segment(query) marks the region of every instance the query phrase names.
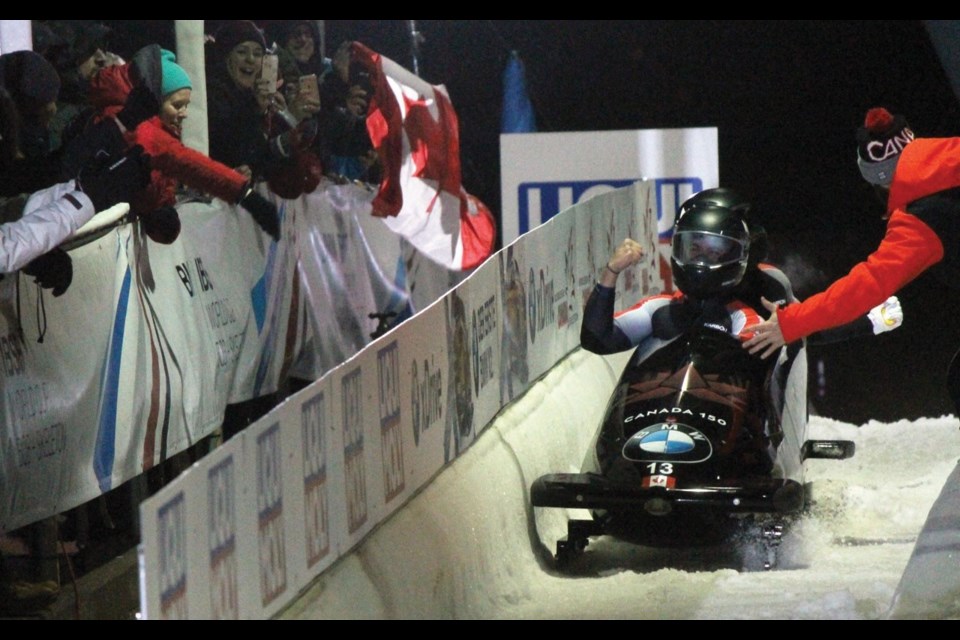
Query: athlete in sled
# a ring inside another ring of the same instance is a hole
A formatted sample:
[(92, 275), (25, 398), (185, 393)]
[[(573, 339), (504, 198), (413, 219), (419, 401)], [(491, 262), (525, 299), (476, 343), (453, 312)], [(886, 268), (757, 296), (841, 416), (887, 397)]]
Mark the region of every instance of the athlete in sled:
[[(719, 544), (749, 531), (762, 546), (759, 565), (772, 568), (785, 519), (805, 509), (804, 460), (815, 457), (842, 459), (853, 455), (853, 442), (807, 440), (806, 345), (802, 342), (783, 348), (779, 358), (765, 360), (747, 353), (741, 344), (767, 313), (759, 298), (785, 303), (795, 299), (788, 279), (780, 270), (759, 262), (765, 250), (765, 235), (756, 227), (752, 236), (748, 223), (749, 205), (732, 189), (712, 189), (697, 194), (682, 205), (674, 230), (671, 265), (679, 293), (648, 297), (624, 312), (613, 314), (614, 290), (618, 273), (640, 259), (639, 245), (628, 238), (616, 249), (586, 305), (581, 330), (581, 346), (600, 355), (636, 349), (617, 383), (579, 473), (553, 473), (538, 478), (531, 487), (532, 506), (587, 509), (592, 518), (569, 520), (567, 538), (557, 542), (556, 559), (562, 567), (584, 550), (591, 536), (608, 535), (642, 545), (659, 547)], [(824, 343), (896, 328), (902, 320), (898, 300), (893, 297), (858, 321), (809, 339)]]

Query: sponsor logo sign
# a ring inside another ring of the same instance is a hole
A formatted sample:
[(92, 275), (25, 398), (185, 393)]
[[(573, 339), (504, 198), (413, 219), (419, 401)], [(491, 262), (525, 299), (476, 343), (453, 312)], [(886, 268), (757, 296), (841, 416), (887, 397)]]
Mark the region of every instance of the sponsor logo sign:
[(712, 456), (712, 446), (708, 437), (698, 430), (688, 425), (677, 422), (660, 422), (644, 428), (630, 437), (624, 445), (623, 454), (628, 460), (640, 462), (661, 461), (667, 460), (676, 463), (695, 463), (704, 461)]
[(286, 562), (283, 511), (282, 471), (281, 466), (282, 456), (279, 424), (274, 424), (259, 435), (256, 442), (258, 530), (261, 602), (265, 606), (274, 600), (286, 590)]
[(187, 582), (187, 559), (185, 499), (183, 492), (179, 492), (158, 510), (159, 567), (161, 616), (165, 619), (188, 619)]
[(399, 379), (400, 369), (398, 345), (395, 341), (377, 352), (378, 390), (382, 464), (385, 500), (386, 504), (401, 494), (405, 486), (404, 475), (404, 465), (402, 441)]
[(236, 535), (235, 468), (233, 456), (229, 456), (209, 470), (207, 476), (208, 514), (208, 548), (211, 578), (209, 585), (210, 593), (211, 615), (212, 619), (238, 619), (239, 610), (237, 576)]
[(326, 431), (326, 409), (324, 393), (320, 391), (312, 398), (305, 401), (301, 408), (301, 431), (302, 435), (305, 533), (307, 556), (307, 566), (312, 567), (329, 553), (330, 547), (327, 484)]

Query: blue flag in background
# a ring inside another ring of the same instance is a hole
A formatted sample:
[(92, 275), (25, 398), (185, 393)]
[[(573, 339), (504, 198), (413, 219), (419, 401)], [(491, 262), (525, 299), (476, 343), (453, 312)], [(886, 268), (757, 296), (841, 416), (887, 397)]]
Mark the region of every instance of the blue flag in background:
[(533, 107), (527, 92), (524, 66), (517, 51), (512, 51), (504, 72), (503, 81), (503, 103), (501, 123), (501, 133), (516, 133), (533, 132), (537, 130)]

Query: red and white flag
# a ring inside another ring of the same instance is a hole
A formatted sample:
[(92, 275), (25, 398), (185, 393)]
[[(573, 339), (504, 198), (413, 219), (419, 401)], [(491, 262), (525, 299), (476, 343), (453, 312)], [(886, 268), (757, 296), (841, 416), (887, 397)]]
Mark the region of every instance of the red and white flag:
[(461, 172), (458, 119), (444, 87), (431, 85), (394, 62), (359, 43), (353, 42), (353, 61), (359, 61), (369, 70), (374, 90), (367, 118), (367, 129), (383, 166), (383, 178), (373, 202), (373, 215), (384, 218), (388, 227), (408, 240), (421, 252), (438, 263), (452, 270), (468, 270), (480, 265), (493, 251), (496, 235), (495, 221), (488, 207), (465, 190), (461, 183)]
[(661, 487), (669, 489), (674, 488), (676, 483), (675, 478), (671, 476), (656, 475), (654, 476), (647, 476), (643, 477), (641, 484), (643, 488)]

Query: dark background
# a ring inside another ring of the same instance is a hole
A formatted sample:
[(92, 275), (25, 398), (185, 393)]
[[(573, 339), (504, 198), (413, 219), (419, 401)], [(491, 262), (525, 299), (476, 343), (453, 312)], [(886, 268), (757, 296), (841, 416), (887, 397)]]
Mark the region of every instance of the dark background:
[[(753, 200), (756, 215), (768, 229), (771, 247), (769, 261), (786, 270), (800, 299), (819, 291), (873, 251), (883, 236), (882, 206), (856, 169), (854, 134), (868, 108), (879, 105), (906, 115), (916, 135), (932, 137), (960, 134), (958, 101), (921, 21), (903, 20), (743, 20), (417, 20), (416, 29), (423, 37), (417, 57), (421, 78), (447, 87), (459, 117), (464, 185), (498, 213), (500, 209), (499, 140), (503, 73), (510, 50), (517, 50), (524, 61), (539, 131), (587, 131), (711, 126), (719, 130), (720, 185), (737, 188)], [(949, 360), (960, 344), (959, 292), (925, 274), (899, 292), (905, 316), (903, 327), (891, 333), (841, 344), (809, 348), (812, 411), (859, 425), (873, 419), (885, 422), (955, 413), (942, 384)], [(325, 37), (328, 56), (342, 40), (357, 40), (413, 71), (410, 25), (408, 20), (327, 20)], [(151, 40), (174, 48), (171, 21), (105, 21), (117, 30), (117, 53), (128, 54)], [(823, 367), (823, 384), (819, 384), (818, 364)]]

